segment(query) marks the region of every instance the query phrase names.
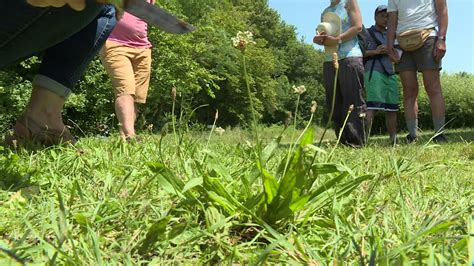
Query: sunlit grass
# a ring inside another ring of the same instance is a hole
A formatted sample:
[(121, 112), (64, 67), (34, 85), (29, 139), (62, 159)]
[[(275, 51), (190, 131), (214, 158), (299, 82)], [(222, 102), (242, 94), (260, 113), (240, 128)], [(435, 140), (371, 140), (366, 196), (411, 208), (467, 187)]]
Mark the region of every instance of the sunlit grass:
[[(76, 148), (56, 148), (33, 152), (21, 151), (17, 155), (1, 151), (0, 232), (0, 264), (16, 259), (38, 263), (81, 264), (138, 264), (147, 262), (162, 263), (238, 263), (263, 262), (326, 263), (334, 262), (369, 263), (371, 258), (379, 264), (423, 263), (428, 264), (467, 263), (468, 249), (467, 220), (474, 204), (472, 189), (474, 185), (474, 150), (472, 146), (473, 134), (471, 130), (451, 132), (449, 144), (440, 146), (427, 144), (429, 133), (416, 145), (401, 144), (393, 148), (384, 137), (377, 137), (364, 149), (337, 148), (331, 162), (348, 168), (356, 176), (370, 174), (375, 176), (344, 198), (331, 200), (331, 204), (322, 206), (314, 202), (310, 204), (275, 233), (247, 213), (237, 210), (232, 214), (217, 203), (206, 200), (200, 192), (202, 169), (221, 171), (220, 179), (224, 188), (238, 200), (244, 200), (251, 193), (260, 190), (260, 182), (255, 182), (250, 188), (245, 188), (244, 178), (248, 180), (257, 176), (252, 144), (245, 141), (253, 136), (244, 130), (228, 130), (221, 136), (213, 135), (206, 150), (207, 135), (199, 133), (187, 133), (177, 149), (173, 135), (164, 136), (160, 159), (159, 142), (160, 136), (147, 134), (142, 142), (130, 144), (120, 142), (118, 137), (82, 139)], [(161, 162), (185, 184), (186, 190), (179, 191), (148, 166), (152, 163)], [(279, 161), (286, 155), (288, 147), (284, 139), (273, 159), (267, 165), (269, 172), (275, 171)], [(259, 131), (264, 144), (268, 144), (273, 136), (278, 135), (282, 128), (273, 127)], [(206, 167), (198, 164), (206, 156)], [(333, 143), (325, 142), (324, 146), (332, 147)], [(317, 180), (315, 186), (324, 181)]]

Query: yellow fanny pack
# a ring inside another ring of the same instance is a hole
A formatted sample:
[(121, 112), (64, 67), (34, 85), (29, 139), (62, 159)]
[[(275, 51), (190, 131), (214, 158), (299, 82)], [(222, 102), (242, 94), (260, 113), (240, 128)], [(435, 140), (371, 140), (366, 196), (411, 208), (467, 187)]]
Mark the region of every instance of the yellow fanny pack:
[(418, 29), (410, 30), (403, 32), (397, 36), (397, 40), (399, 45), (402, 50), (407, 51), (414, 51), (422, 47), (434, 29), (430, 28), (431, 29)]

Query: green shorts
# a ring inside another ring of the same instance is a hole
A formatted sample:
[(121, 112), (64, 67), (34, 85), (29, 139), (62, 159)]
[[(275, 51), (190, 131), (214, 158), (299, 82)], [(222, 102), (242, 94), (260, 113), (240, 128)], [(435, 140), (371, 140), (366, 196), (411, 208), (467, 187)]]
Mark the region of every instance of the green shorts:
[(364, 82), (367, 98), (367, 110), (381, 110), (389, 112), (395, 112), (399, 110), (400, 96), (400, 91), (398, 83), (398, 79), (396, 75), (387, 75), (383, 73), (377, 71), (373, 71), (371, 80), (369, 80), (370, 71), (366, 71), (364, 77)]

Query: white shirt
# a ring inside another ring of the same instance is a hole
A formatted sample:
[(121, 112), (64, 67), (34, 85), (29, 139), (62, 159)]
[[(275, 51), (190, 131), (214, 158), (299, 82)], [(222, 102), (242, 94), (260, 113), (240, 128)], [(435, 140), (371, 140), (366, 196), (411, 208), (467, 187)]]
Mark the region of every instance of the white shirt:
[(405, 31), (415, 29), (426, 29), (433, 28), (438, 26), (437, 17), (435, 6), (435, 0), (388, 0), (388, 5), (387, 12), (398, 12), (398, 18), (397, 35)]

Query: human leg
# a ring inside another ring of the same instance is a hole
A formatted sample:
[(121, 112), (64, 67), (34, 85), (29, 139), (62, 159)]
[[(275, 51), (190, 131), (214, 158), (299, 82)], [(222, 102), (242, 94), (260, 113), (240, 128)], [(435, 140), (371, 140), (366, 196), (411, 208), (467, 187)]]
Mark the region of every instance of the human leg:
[(417, 137), (418, 121), (417, 117), (418, 115), (418, 106), (417, 99), (419, 90), (416, 71), (403, 71), (399, 73), (403, 88), (403, 99), (405, 116), (407, 127), (409, 133), (410, 139), (414, 139)]
[(135, 136), (135, 131), (134, 126), (136, 119), (136, 112), (133, 95), (120, 95), (115, 100), (115, 109), (117, 117), (119, 121), (120, 125), (119, 131), (122, 138), (126, 138)]
[(152, 61), (151, 54), (151, 49), (145, 48), (147, 49), (136, 49), (134, 59), (133, 57), (132, 63), (135, 79), (135, 89), (136, 87), (135, 96), (135, 103), (139, 103), (142, 104), (146, 103), (146, 98), (147, 98), (150, 80), (151, 74), (151, 65)]
[(370, 133), (372, 127), (373, 119), (374, 119), (376, 110), (368, 109), (366, 112), (366, 118), (368, 130), (367, 129), (368, 133)]
[(445, 102), (441, 87), (439, 71), (435, 70), (424, 70), (423, 73), (423, 78), (425, 89), (429, 98), (431, 111), (434, 125), (434, 129), (437, 133), (442, 131), (445, 125)]
[[(94, 19), (88, 25), (72, 36), (49, 48), (45, 51), (38, 75), (35, 78), (33, 82), (33, 91), (24, 115), (17, 122), (14, 128), (14, 137), (20, 139), (31, 135), (44, 134), (41, 132), (30, 132), (34, 130), (23, 123), (26, 118), (32, 124), (39, 125), (34, 127), (35, 131), (54, 132), (64, 132), (57, 138), (56, 142), (52, 140), (41, 142), (41, 138), (36, 138), (41, 144), (51, 145), (67, 141), (66, 136), (71, 136), (63, 123), (61, 113), (65, 100), (78, 80), (85, 71), (90, 62), (111, 31), (115, 21), (115, 12), (113, 8), (109, 6), (100, 6), (99, 15)], [(74, 142), (72, 135), (69, 139)], [(30, 133), (25, 136), (25, 131)]]
[(389, 111), (385, 112), (385, 122), (387, 130), (389, 134), (390, 141), (393, 142), (395, 141), (397, 133), (397, 112), (387, 112)]
[(367, 108), (365, 100), (364, 87), (364, 68), (362, 58), (358, 57), (351, 57), (340, 60), (340, 76), (339, 80), (340, 84), (342, 101), (341, 111), (345, 113), (344, 118), (352, 104), (354, 109), (350, 114), (347, 123), (344, 128), (342, 142), (351, 145), (360, 146), (365, 143), (366, 135), (365, 129), (367, 128), (365, 117), (366, 115)]
[(115, 94), (115, 110), (119, 124), (119, 131), (122, 138), (131, 137), (135, 135), (135, 131), (134, 126), (136, 118), (135, 98), (137, 89), (134, 66), (134, 58), (136, 53), (136, 49), (128, 47), (116, 42), (107, 41), (100, 53), (100, 58), (112, 82)]

